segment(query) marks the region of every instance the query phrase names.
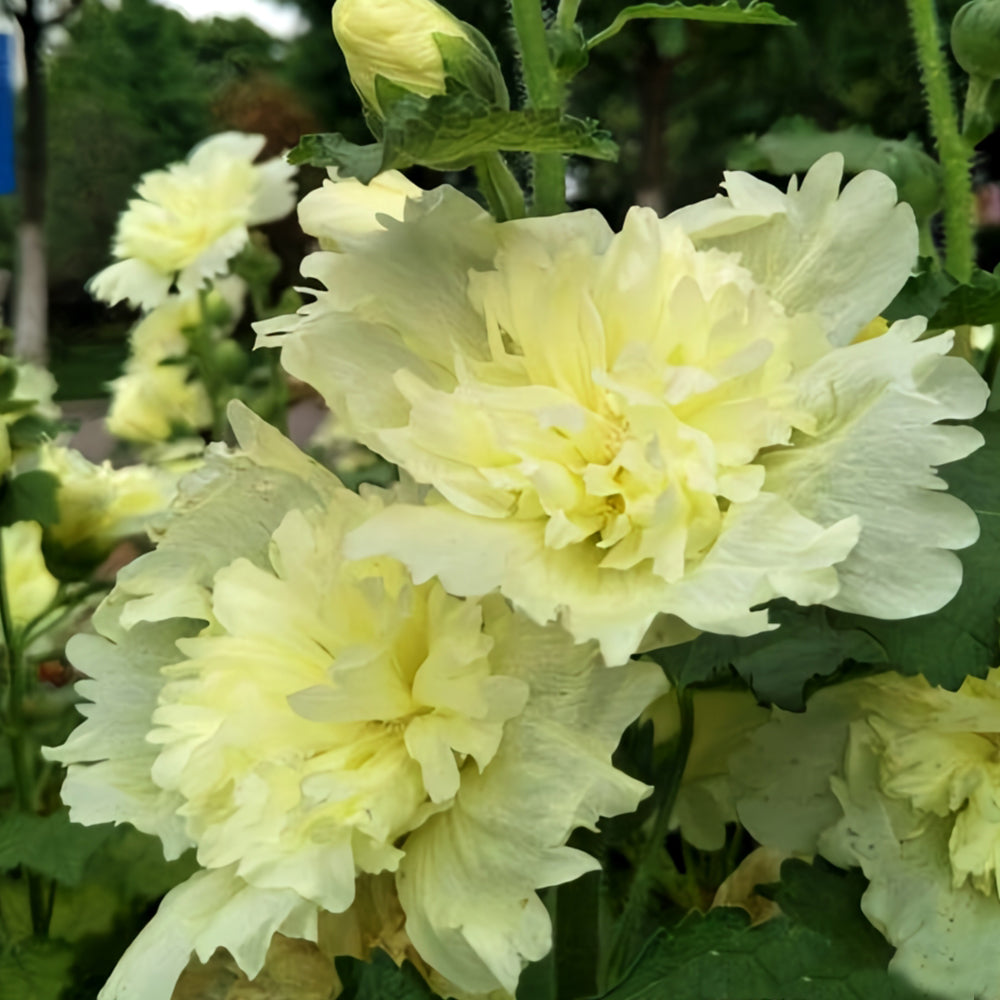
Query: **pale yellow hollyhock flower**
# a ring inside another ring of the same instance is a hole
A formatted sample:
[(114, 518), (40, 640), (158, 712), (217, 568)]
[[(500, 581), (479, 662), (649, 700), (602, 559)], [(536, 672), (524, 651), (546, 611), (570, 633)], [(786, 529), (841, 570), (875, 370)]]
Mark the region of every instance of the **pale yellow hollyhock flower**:
[(130, 441), (147, 444), (166, 441), (180, 434), (188, 434), (211, 425), (212, 417), (211, 405), (203, 383), (193, 378), (183, 365), (157, 365), (131, 370), (110, 382), (111, 399), (106, 421), (107, 430), (115, 436)]
[(825, 689), (811, 699), (804, 714), (778, 712), (731, 755), (731, 768), (740, 818), (754, 838), (767, 847), (807, 854), (818, 852), (842, 867), (860, 866), (871, 883), (861, 900), (864, 913), (897, 949), (890, 966), (931, 995), (957, 1000), (1000, 998), (1000, 960), (994, 945), (1000, 926), (1000, 671), (994, 668), (985, 679), (968, 677), (956, 693), (930, 686), (923, 678), (890, 674)]
[[(390, 554), (406, 563), (419, 581), (436, 575), (454, 595), (481, 595), (497, 589), (538, 623), (559, 619), (579, 642), (596, 637), (609, 664), (625, 663), (654, 624), (657, 643), (684, 640), (694, 629), (746, 636), (770, 627), (763, 604), (778, 597), (891, 619), (929, 612), (946, 603), (960, 585), (961, 563), (950, 550), (971, 544), (979, 532), (973, 511), (945, 493), (935, 467), (963, 457), (982, 443), (976, 431), (939, 422), (972, 417), (985, 405), (987, 387), (967, 362), (948, 356), (951, 333), (920, 341), (924, 319), (900, 321), (874, 339), (851, 343), (905, 283), (917, 256), (917, 230), (911, 211), (884, 175), (865, 171), (840, 191), (843, 158), (833, 153), (784, 193), (743, 173), (726, 174), (728, 194), (659, 219), (648, 209), (633, 209), (617, 234), (593, 211), (498, 224), (472, 202), (446, 186), (392, 208), (388, 199), (366, 236), (353, 223), (344, 250), (309, 255), (302, 272), (324, 287), (297, 315), (258, 324), (262, 345), (280, 345), (285, 369), (316, 387), (352, 435), (430, 488), (421, 503), (394, 504), (352, 533), (347, 544), (352, 555)], [(337, 213), (356, 188), (331, 185), (302, 205), (304, 229), (338, 245)]]
[(376, 93), (375, 78), (379, 76), (410, 91), (426, 97), (446, 93), (446, 68), (434, 35), (463, 40), (466, 59), (475, 61), (484, 84), (489, 81), (488, 92), (482, 96), (505, 103), (506, 91), (496, 61), (473, 38), (473, 30), (434, 0), (335, 0), (332, 11), (333, 32), (344, 55), (353, 84), (366, 106), (378, 114), (383, 113)]
[(42, 533), (41, 525), (33, 521), (19, 521), (2, 529), (5, 586), (7, 590), (11, 614), (15, 627), (22, 628), (40, 615), (50, 606), (58, 590), (59, 582), (48, 570), (41, 551)]
[(163, 442), (179, 435), (190, 435), (210, 426), (212, 421), (211, 401), (202, 381), (193, 374), (190, 364), (163, 364), (188, 355), (191, 346), (184, 330), (204, 323), (203, 309), (208, 313), (213, 335), (219, 337), (228, 335), (242, 310), (246, 289), (240, 278), (228, 277), (218, 282), (205, 299), (173, 296), (144, 316), (130, 333), (130, 353), (122, 375), (110, 382), (111, 398), (106, 424), (110, 433), (126, 440), (146, 444)]
[(139, 465), (114, 469), (108, 461), (96, 466), (76, 450), (49, 443), (39, 449), (34, 458), (34, 467), (51, 473), (58, 478), (59, 522), (45, 527), (46, 542), (71, 561), (100, 562), (121, 539), (146, 532), (151, 519), (166, 508), (176, 492), (177, 477), (161, 470)]
[(358, 497), (242, 406), (229, 409), (243, 454), (214, 449), (206, 465), (187, 480), (156, 550), (127, 566), (94, 619), (99, 636), (77, 636), (69, 656), (90, 679), (81, 685), (87, 719), (51, 757), (71, 765), (62, 794), (77, 822), (127, 821), (161, 837), (168, 855), (193, 845), (203, 869), (170, 893), (102, 990), (102, 1000), (165, 1000), (192, 953), (204, 962), (222, 946), (251, 979), (261, 969), (273, 934), (316, 940), (320, 912), (347, 913), (355, 902), (357, 877), (390, 873), (406, 920), (406, 934), (417, 954), (455, 993), (514, 992), (522, 966), (551, 948), (549, 916), (535, 891), (596, 868), (595, 860), (564, 845), (574, 828), (635, 807), (648, 789), (612, 768), (611, 755), (625, 727), (665, 686), (658, 668), (640, 663), (615, 674), (605, 669), (593, 646), (582, 648), (557, 627), (543, 628), (512, 612), (502, 600), (468, 601), (448, 596), (437, 581), (417, 585), (395, 559), (345, 559), (342, 538), (392, 498), (376, 490)]
[(126, 299), (134, 305), (148, 310), (163, 303), (174, 286), (181, 296), (192, 296), (215, 276), (224, 273), (229, 261), (248, 243), (250, 227), (281, 218), (295, 206), (294, 169), (281, 157), (258, 163), (253, 162), (265, 144), (264, 136), (227, 132), (206, 139), (192, 150), (187, 160), (144, 175), (136, 188), (137, 195), (119, 218), (112, 252), (117, 261), (90, 280), (90, 292), (110, 305)]

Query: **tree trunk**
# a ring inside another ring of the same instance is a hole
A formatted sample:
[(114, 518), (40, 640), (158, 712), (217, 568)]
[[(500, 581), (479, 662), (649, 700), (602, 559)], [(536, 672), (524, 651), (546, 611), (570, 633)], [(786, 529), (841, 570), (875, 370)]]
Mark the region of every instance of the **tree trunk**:
[(641, 157), (638, 170), (635, 199), (637, 204), (652, 208), (660, 216), (666, 214), (668, 204), (666, 178), (668, 168), (665, 135), (667, 124), (668, 92), (674, 61), (661, 57), (652, 38), (646, 36), (637, 66), (636, 80), (641, 116)]
[(14, 354), (43, 365), (47, 359), (48, 306), (47, 263), (45, 240), (45, 194), (47, 174), (47, 156), (46, 87), (42, 63), (42, 34), (44, 29), (34, 0), (25, 0), (25, 9), (17, 16), (22, 30), (26, 73), (26, 115), (23, 135), (20, 179), (21, 217), (18, 234), (19, 253), (15, 291)]

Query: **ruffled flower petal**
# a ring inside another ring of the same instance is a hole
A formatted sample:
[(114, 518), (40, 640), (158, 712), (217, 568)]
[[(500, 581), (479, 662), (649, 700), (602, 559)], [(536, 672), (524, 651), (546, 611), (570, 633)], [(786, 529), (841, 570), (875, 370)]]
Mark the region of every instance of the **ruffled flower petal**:
[(840, 153), (829, 153), (814, 164), (798, 187), (793, 179), (786, 194), (746, 173), (725, 173), (726, 195), (677, 210), (663, 221), (680, 223), (699, 247), (712, 247), (739, 254), (741, 262), (791, 313), (812, 313), (821, 317), (833, 345), (844, 346), (890, 302), (909, 277), (917, 258), (917, 234), (912, 210), (907, 203), (898, 203), (895, 185), (883, 174), (868, 170), (856, 176), (840, 191), (844, 160)]

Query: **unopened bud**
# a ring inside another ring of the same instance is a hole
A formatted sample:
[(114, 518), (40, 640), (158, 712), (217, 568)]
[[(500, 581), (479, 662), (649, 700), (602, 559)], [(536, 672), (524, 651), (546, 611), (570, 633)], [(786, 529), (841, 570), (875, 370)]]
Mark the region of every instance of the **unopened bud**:
[(353, 84), (368, 109), (381, 117), (388, 110), (380, 106), (375, 83), (376, 77), (382, 77), (408, 91), (427, 97), (445, 93), (449, 76), (491, 103), (505, 108), (509, 103), (506, 89), (496, 57), (488, 43), (476, 29), (457, 18), (433, 0), (336, 0), (332, 14), (333, 32), (344, 54)]

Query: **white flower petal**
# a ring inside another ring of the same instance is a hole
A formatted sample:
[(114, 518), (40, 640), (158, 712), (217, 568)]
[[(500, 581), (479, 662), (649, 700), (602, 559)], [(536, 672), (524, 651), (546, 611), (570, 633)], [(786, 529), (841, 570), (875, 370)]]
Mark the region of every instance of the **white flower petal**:
[(176, 811), (181, 802), (180, 797), (157, 786), (149, 775), (158, 750), (146, 741), (164, 679), (160, 668), (181, 658), (175, 644), (177, 639), (193, 633), (192, 622), (174, 621), (165, 624), (139, 625), (117, 645), (92, 634), (72, 637), (67, 650), (72, 662), (88, 677), (78, 683), (78, 692), (91, 701), (79, 707), (85, 718), (61, 747), (43, 749), (44, 757), (70, 766), (61, 793), (73, 820), (89, 825), (107, 822), (127, 822), (162, 839), (166, 856), (175, 858), (192, 844)]
[(380, 174), (366, 185), (353, 178), (339, 178), (335, 168), (330, 168), (330, 177), (322, 186), (306, 195), (299, 205), (299, 220), (303, 230), (318, 239), (325, 250), (339, 250), (357, 247), (368, 235), (384, 228), (379, 220), (380, 216), (388, 216), (397, 220), (403, 220), (407, 198), (420, 198), (424, 192), (397, 171), (388, 171)]
[(173, 277), (156, 269), (140, 259), (130, 258), (110, 265), (89, 280), (87, 288), (94, 297), (112, 306), (126, 299), (131, 305), (146, 310), (155, 308), (167, 300)]
[(127, 950), (99, 995), (99, 1000), (168, 1000), (180, 975), (194, 954), (205, 963), (218, 948), (226, 948), (247, 977), (253, 979), (262, 968), (274, 933), (316, 941), (317, 931), (317, 908), (289, 890), (261, 890), (249, 886), (228, 869), (199, 872), (167, 894), (154, 917)]
[(851, 515), (860, 517), (862, 529), (858, 545), (837, 568), (842, 587), (824, 603), (839, 609), (888, 619), (908, 617), (937, 610), (953, 596), (961, 579), (961, 563), (948, 549), (966, 547), (978, 537), (977, 518), (965, 504), (943, 492), (944, 485), (934, 467), (963, 458), (982, 444), (981, 436), (971, 428), (942, 425), (938, 421), (969, 418), (982, 410), (989, 390), (971, 367), (959, 359), (944, 356), (951, 344), (951, 334), (915, 342), (923, 327), (922, 319), (895, 324), (882, 336), (832, 352), (805, 371), (798, 383), (799, 405), (816, 420), (815, 430), (798, 436), (787, 449), (776, 449), (761, 459), (767, 470), (766, 488), (784, 496), (799, 512), (825, 526)]
[(845, 345), (892, 300), (908, 278), (917, 259), (917, 233), (911, 207), (898, 201), (895, 186), (885, 175), (869, 170), (852, 179), (837, 198), (844, 158), (838, 153), (829, 153), (812, 166), (798, 191), (793, 184), (786, 195), (744, 173), (725, 174), (729, 194), (673, 212), (664, 222), (680, 223), (698, 245), (739, 253), (743, 264), (793, 313), (815, 312), (825, 321), (833, 345)]
[(657, 666), (640, 662), (614, 672), (606, 670), (591, 648), (573, 646), (559, 629), (538, 627), (503, 613), (490, 629), (497, 638), (496, 655), (507, 673), (525, 680), (532, 689), (525, 713), (507, 722), (498, 754), (482, 774), (463, 771), (462, 785), (452, 809), (434, 816), (408, 838), (397, 882), (410, 936), (423, 958), (465, 992), (482, 993), (500, 989), (513, 993), (524, 962), (542, 958), (552, 945), (549, 919), (534, 890), (573, 879), (597, 866), (594, 859), (563, 846), (574, 826), (592, 827), (599, 816), (633, 810), (647, 789), (610, 766), (610, 756), (626, 723), (667, 686)]

